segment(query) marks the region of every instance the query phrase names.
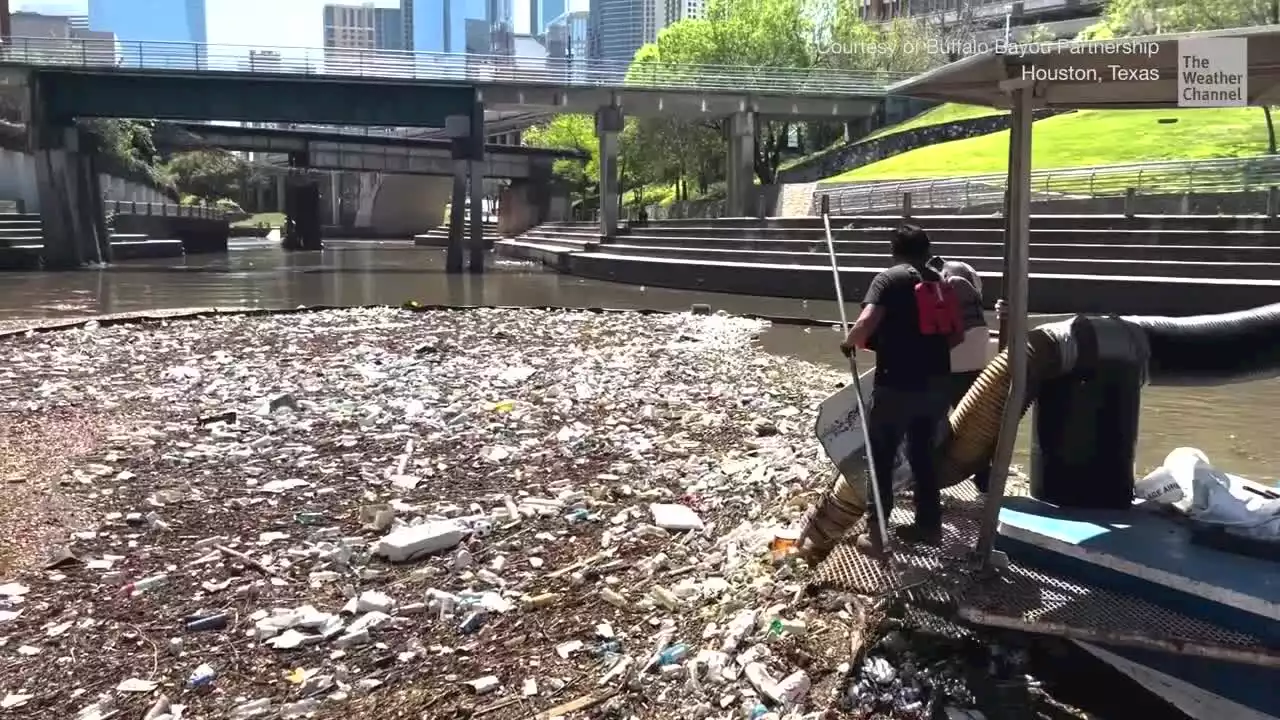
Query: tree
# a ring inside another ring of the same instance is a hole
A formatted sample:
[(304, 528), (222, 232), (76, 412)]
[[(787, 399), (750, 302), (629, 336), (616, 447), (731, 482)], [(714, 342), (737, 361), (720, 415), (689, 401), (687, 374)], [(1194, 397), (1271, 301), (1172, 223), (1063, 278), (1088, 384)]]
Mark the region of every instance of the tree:
[[(690, 19), (673, 24), (659, 33), (656, 43), (642, 47), (638, 52), (628, 74), (629, 78), (655, 80), (672, 73), (689, 74), (691, 66), (728, 66), (756, 68), (763, 74), (779, 67), (800, 68), (813, 66), (814, 25), (807, 13), (805, 0), (711, 0), (704, 19)], [(757, 122), (754, 172), (762, 184), (774, 182), (789, 130), (789, 122)], [(724, 124), (718, 120), (714, 127), (722, 133)], [(704, 71), (715, 74), (716, 70), (712, 68)]]
[(585, 162), (578, 159), (558, 159), (553, 166), (553, 174), (568, 185), (575, 196), (583, 201), (596, 194), (599, 177), (599, 143), (595, 132), (594, 118), (588, 115), (576, 114), (558, 115), (546, 124), (530, 128), (523, 133), (524, 143), (532, 147), (583, 152), (589, 159)]
[(191, 195), (209, 202), (221, 199), (238, 197), (249, 172), (247, 165), (242, 158), (229, 152), (218, 150), (202, 150), (175, 154), (163, 167), (172, 177), (180, 193)]
[[(1079, 33), (1077, 39), (1107, 39), (1127, 36), (1185, 32), (1280, 24), (1280, 0), (1108, 0), (1101, 21)], [(1271, 106), (1263, 105), (1262, 109), (1268, 132), (1268, 153), (1277, 154), (1277, 142)]]

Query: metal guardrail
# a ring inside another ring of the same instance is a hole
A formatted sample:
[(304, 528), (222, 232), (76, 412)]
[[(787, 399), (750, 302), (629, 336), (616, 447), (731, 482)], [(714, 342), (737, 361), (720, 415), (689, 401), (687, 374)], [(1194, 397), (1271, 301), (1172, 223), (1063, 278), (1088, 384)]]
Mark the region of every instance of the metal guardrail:
[[(1120, 165), (1037, 171), (1031, 174), (1032, 201), (1125, 197), (1132, 191), (1136, 195), (1188, 195), (1222, 193), (1261, 192), (1280, 185), (1280, 156)], [(822, 195), (829, 195), (832, 211), (837, 214), (850, 214), (902, 209), (905, 195), (909, 194), (912, 209), (956, 209), (987, 205), (1002, 207), (1007, 179), (1004, 173), (970, 177), (819, 185), (810, 210), (814, 213)]]
[(541, 86), (691, 90), (821, 97), (842, 97), (850, 95), (883, 95), (886, 86), (909, 77), (910, 73), (858, 72), (818, 68), (757, 67), (660, 63), (637, 65), (627, 62), (573, 58), (558, 59), (509, 56), (350, 49), (278, 48), (199, 43), (15, 37), (0, 48), (0, 63), (45, 67), (69, 67), (327, 76)]
[(229, 213), (214, 207), (165, 203), (144, 202), (117, 200), (104, 200), (104, 212), (108, 215), (134, 215), (168, 217), (178, 217), (223, 220), (228, 218)]

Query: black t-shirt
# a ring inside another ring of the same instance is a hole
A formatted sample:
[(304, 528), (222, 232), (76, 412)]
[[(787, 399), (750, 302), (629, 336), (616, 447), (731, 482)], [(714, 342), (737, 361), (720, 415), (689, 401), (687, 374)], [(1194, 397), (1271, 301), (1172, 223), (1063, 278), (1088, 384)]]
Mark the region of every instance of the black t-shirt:
[(919, 317), (914, 289), (922, 281), (940, 282), (939, 274), (928, 268), (918, 268), (906, 263), (891, 267), (880, 273), (872, 280), (863, 302), (864, 306), (873, 304), (882, 309), (884, 314), (868, 345), (876, 354), (876, 369), (875, 382), (881, 385), (912, 388), (918, 388), (928, 378), (950, 375), (950, 339), (941, 335), (925, 335), (920, 332)]

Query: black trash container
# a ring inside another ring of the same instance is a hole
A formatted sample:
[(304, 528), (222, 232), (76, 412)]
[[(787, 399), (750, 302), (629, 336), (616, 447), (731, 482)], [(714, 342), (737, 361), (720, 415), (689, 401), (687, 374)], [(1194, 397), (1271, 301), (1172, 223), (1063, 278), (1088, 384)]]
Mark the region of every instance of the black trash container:
[(1063, 507), (1121, 509), (1129, 508), (1133, 497), (1134, 469), (1141, 405), (1142, 373), (1137, 363), (1107, 362), (1085, 375), (1072, 375), (1047, 381), (1042, 384), (1034, 407), (1030, 487), (1033, 498)]

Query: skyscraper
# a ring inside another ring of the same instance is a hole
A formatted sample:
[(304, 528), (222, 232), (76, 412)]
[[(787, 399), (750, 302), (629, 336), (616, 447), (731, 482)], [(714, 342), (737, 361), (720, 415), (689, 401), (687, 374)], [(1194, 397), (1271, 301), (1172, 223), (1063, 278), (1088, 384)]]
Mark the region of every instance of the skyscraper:
[(620, 62), (630, 62), (639, 48), (646, 43), (646, 30), (655, 25), (656, 0), (597, 0), (590, 5), (590, 30), (593, 57)]
[(565, 13), (568, 9), (566, 0), (528, 0), (530, 8), (529, 14), (530, 20), (530, 34), (535, 36), (542, 35), (550, 23)]
[(417, 0), (411, 5), (413, 35), (412, 46), (416, 51), (483, 54), (511, 54), (514, 50), (514, 23), (513, 0)]
[[(119, 61), (123, 66), (170, 67), (182, 69), (207, 67), (206, 0), (88, 0), (88, 26), (94, 32), (113, 33), (119, 42)], [(149, 54), (137, 42), (197, 43), (197, 47), (168, 46), (162, 49), (153, 48)]]
[(329, 4), (323, 7), (324, 47), (330, 48), (404, 50), (404, 35), (401, 8), (379, 8), (368, 2), (361, 5)]
[(112, 32), (122, 41), (161, 41), (207, 43), (206, 0), (88, 0), (88, 23), (90, 30)]

